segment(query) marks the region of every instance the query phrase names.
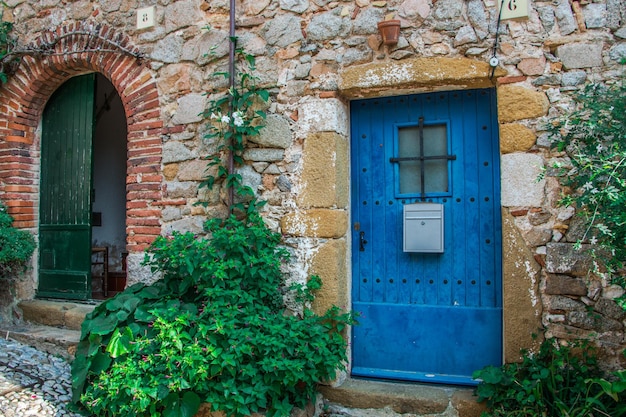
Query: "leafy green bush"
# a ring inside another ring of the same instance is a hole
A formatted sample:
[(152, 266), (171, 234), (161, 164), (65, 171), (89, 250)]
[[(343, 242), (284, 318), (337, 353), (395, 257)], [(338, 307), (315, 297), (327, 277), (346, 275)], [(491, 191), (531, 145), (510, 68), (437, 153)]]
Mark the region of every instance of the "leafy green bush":
[(488, 366), (474, 373), (473, 377), (481, 380), (476, 390), (479, 402), (485, 401), (490, 412), (484, 412), (481, 416), (506, 417), (576, 417), (599, 416), (614, 417), (626, 415), (626, 371), (615, 372), (611, 380), (603, 379), (593, 350), (584, 343), (574, 343), (570, 345), (558, 345), (554, 339), (548, 339), (543, 342), (538, 353), (534, 354), (523, 350), (523, 362), (506, 364), (501, 367)]
[(554, 147), (561, 151), (566, 151), (572, 163), (573, 170), (562, 172), (562, 182), (573, 190), (560, 201), (563, 205), (576, 207), (578, 212), (586, 220), (586, 230), (583, 237), (577, 244), (590, 243), (597, 262), (606, 268), (615, 282), (626, 288), (622, 269), (626, 260), (626, 84), (621, 80), (611, 86), (599, 84), (587, 86), (575, 99), (575, 109), (552, 121), (550, 128)]
[(13, 225), (13, 217), (8, 213), (4, 204), (0, 203), (0, 279), (10, 279), (15, 278), (15, 274), (25, 269), (31, 256), (35, 248), (35, 241), (31, 233), (27, 231), (16, 229)]
[[(267, 228), (259, 214), (253, 212), (243, 221), (232, 216), (223, 222), (217, 219), (206, 222), (211, 238), (197, 238), (190, 234), (175, 233), (171, 238), (159, 238), (153, 245), (147, 261), (154, 272), (163, 272), (163, 279), (150, 286), (136, 285), (97, 307), (83, 324), (82, 337), (72, 368), (74, 402), (84, 411), (96, 416), (193, 416), (202, 401), (211, 403), (214, 410), (220, 410), (231, 416), (245, 416), (265, 409), (268, 416), (287, 416), (293, 406), (304, 406), (314, 393), (318, 382), (333, 379), (346, 360), (346, 342), (341, 332), (353, 318), (334, 307), (320, 317), (305, 307), (300, 317), (286, 313), (283, 301), (281, 264), (287, 257), (286, 251), (277, 246), (281, 237)], [(309, 289), (294, 288), (304, 305), (311, 296)], [(318, 287), (319, 280), (313, 277), (311, 287)]]
[(20, 60), (11, 56), (11, 49), (15, 46), (16, 41), (10, 34), (13, 29), (13, 22), (2, 21), (3, 13), (4, 12), (3, 7), (6, 6), (4, 2), (0, 1), (0, 83), (4, 83), (8, 81), (7, 74), (13, 71)]

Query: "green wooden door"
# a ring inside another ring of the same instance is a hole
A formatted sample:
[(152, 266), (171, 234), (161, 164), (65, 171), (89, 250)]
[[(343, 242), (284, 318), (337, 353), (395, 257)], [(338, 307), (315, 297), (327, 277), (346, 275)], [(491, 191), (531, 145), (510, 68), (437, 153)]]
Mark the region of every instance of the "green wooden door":
[(38, 296), (71, 299), (87, 299), (91, 297), (91, 205), (93, 121), (95, 73), (69, 79), (53, 94), (44, 110), (42, 128), (41, 161), (40, 227), (39, 232), (40, 244)]

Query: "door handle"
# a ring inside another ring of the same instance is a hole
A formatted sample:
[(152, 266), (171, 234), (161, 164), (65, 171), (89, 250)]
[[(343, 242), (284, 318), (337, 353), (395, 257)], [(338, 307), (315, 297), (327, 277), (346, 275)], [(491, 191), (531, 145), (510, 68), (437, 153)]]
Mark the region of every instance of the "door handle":
[(365, 232), (363, 231), (362, 230), (359, 234), (359, 251), (365, 251), (365, 244), (367, 244), (368, 243), (366, 239), (365, 238)]

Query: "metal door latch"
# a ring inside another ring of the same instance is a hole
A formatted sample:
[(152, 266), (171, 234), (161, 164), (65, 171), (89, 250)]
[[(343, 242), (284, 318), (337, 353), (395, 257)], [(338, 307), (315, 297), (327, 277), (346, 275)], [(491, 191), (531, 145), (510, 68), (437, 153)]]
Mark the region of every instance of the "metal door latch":
[(368, 243), (366, 239), (364, 238), (365, 234), (364, 230), (359, 233), (359, 251), (365, 251), (365, 244), (367, 244)]

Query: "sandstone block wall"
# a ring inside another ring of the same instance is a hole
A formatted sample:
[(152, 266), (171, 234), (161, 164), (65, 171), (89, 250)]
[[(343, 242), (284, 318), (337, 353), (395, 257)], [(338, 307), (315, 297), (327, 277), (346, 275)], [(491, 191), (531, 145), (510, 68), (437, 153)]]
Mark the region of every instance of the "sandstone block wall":
[[(573, 209), (557, 206), (561, 188), (549, 171), (544, 181), (536, 182), (540, 170), (567, 156), (551, 152), (544, 127), (550, 118), (568, 110), (572, 95), (588, 82), (614, 82), (625, 74), (618, 61), (626, 56), (626, 3), (620, 0), (575, 1), (531, 1), (529, 18), (498, 23), (496, 0), (334, 0), (239, 0), (236, 14), (238, 45), (256, 57), (259, 83), (271, 92), (267, 124), (262, 136), (249, 144), (241, 174), (267, 204), (264, 214), (269, 226), (282, 233), (293, 255), (289, 268), (303, 281), (311, 273), (319, 273), (328, 288), (320, 304), (349, 303), (350, 262), (349, 149), (349, 101), (357, 98), (438, 90), (497, 88), (501, 142), (506, 358), (514, 361), (519, 348), (531, 345), (529, 334), (545, 326), (549, 336), (567, 338), (576, 335), (596, 338), (608, 354), (607, 361), (616, 366), (625, 343), (624, 318), (611, 300), (623, 291), (589, 272), (588, 264), (571, 247), (577, 237)], [(205, 139), (206, 125), (200, 116), (210, 97), (204, 93), (227, 86), (226, 81), (209, 75), (227, 69), (228, 1), (200, 0), (113, 0), (43, 1), (7, 0), (3, 18), (13, 21), (21, 45), (43, 45), (63, 33), (68, 35), (59, 56), (26, 56), (18, 75), (0, 90), (0, 190), (19, 226), (37, 230), (39, 120), (48, 96), (70, 75), (99, 70), (113, 82), (124, 102), (129, 129), (128, 218), (129, 273), (132, 281), (154, 279), (139, 266), (142, 251), (158, 234), (178, 230), (200, 231), (204, 217), (224, 214), (223, 195), (196, 188), (202, 178), (203, 156), (212, 153), (216, 144)], [(402, 20), (401, 36), (397, 46), (383, 46), (376, 24), (387, 15)], [(83, 52), (90, 39), (78, 33), (96, 30), (103, 38), (115, 41), (113, 53)], [(135, 7), (155, 5), (156, 26), (137, 31)], [(601, 322), (588, 320), (584, 313), (589, 306), (599, 313)], [(487, 62), (494, 55), (495, 38), (498, 66), (494, 71)], [(139, 60), (119, 52), (124, 48), (141, 53)], [(206, 209), (195, 205), (198, 200), (210, 203)]]

